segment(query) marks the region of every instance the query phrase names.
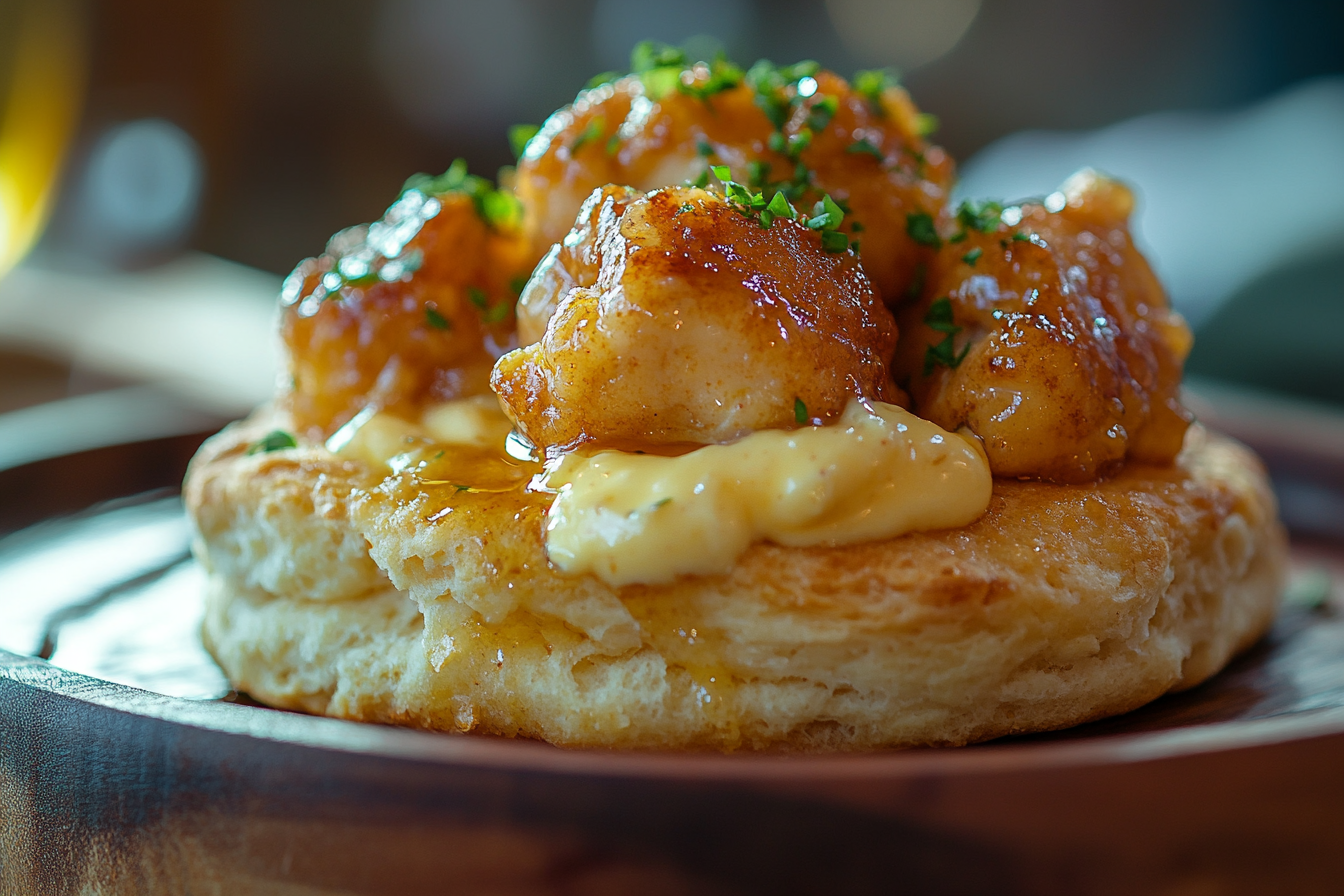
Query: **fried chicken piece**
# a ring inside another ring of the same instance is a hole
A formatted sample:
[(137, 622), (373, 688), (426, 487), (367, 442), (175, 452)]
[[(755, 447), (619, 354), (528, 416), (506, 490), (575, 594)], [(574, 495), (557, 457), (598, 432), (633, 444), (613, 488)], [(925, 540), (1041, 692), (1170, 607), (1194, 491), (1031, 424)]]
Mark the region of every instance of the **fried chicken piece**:
[(555, 452), (588, 443), (625, 446), (722, 443), (755, 430), (829, 421), (839, 416), (852, 396), (895, 402), (901, 398), (885, 367), (897, 339), (893, 318), (875, 295), (853, 252), (824, 252), (818, 233), (784, 217), (767, 227), (722, 196), (697, 188), (670, 188), (643, 195), (611, 185), (591, 196), (573, 232), (536, 272), (520, 303), (525, 331), (547, 320), (539, 341), (501, 357), (493, 370), (492, 386), (526, 438)]
[(413, 419), (427, 403), (487, 392), (489, 371), (496, 358), (513, 345), (513, 285), (527, 252), (518, 231), (493, 227), (481, 215), (476, 199), (465, 193), (406, 190), (378, 222), (336, 233), (322, 256), (304, 260), (288, 278), (282, 290), (282, 332), (294, 385), (283, 397), (300, 431), (315, 439), (323, 438), (368, 405)]
[(908, 236), (909, 215), (935, 217), (945, 204), (954, 178), (953, 163), (944, 151), (923, 139), (924, 121), (905, 91), (872, 73), (862, 92), (839, 76), (806, 63), (781, 69), (761, 62), (746, 74), (700, 63), (680, 71), (677, 81), (659, 96), (637, 75), (582, 92), (574, 103), (554, 113), (528, 145), (517, 169), (516, 191), (527, 210), (526, 227), (537, 259), (567, 233), (581, 204), (594, 188), (610, 183), (626, 184), (644, 191), (696, 181), (711, 164), (730, 166), (735, 179), (767, 192), (782, 190), (801, 208), (827, 193), (849, 210), (847, 232), (862, 243), (863, 267), (879, 293), (890, 302), (904, 291), (918, 262), (929, 252)]
[(903, 336), (894, 363), (897, 381), (908, 385), (918, 413), (949, 430), (965, 425), (982, 438), (995, 475), (1081, 483), (1115, 471), (1126, 458), (1157, 464), (1170, 463), (1179, 451), (1191, 416), (1178, 401), (1182, 367), (1193, 339), (1182, 317), (1170, 309), (1162, 287), (1132, 240), (1127, 224), (1134, 198), (1126, 186), (1087, 170), (1071, 177), (1061, 189), (1063, 207), (1053, 212), (1036, 203), (1008, 209), (1001, 217), (999, 207), (964, 205), (958, 217), (959, 231), (944, 244), (931, 270), (921, 299), (898, 314)]

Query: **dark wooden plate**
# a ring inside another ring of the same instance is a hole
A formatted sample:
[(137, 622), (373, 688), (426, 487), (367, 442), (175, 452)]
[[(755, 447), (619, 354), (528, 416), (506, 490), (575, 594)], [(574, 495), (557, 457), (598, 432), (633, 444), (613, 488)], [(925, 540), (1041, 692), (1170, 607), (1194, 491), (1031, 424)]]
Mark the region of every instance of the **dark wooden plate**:
[[(1211, 682), (1118, 718), (1049, 735), (1008, 739), (972, 748), (822, 757), (643, 754), (558, 750), (539, 743), (441, 735), (276, 712), (235, 696), (198, 646), (199, 574), (185, 557), (186, 531), (172, 490), (52, 521), (0, 540), (0, 841), (0, 893), (669, 893), (1114, 893), (1118, 894), (1337, 893), (1344, 889), (1344, 617), (1337, 602), (1344, 564), (1344, 424), (1329, 414), (1213, 391), (1195, 402), (1205, 419), (1258, 447), (1270, 463), (1294, 534), (1295, 584), (1272, 634)], [(177, 482), (182, 452), (160, 447), (160, 476), (145, 476), (146, 445), (101, 449), (98, 469), (115, 470), (118, 451), (136, 472), (135, 488)], [(28, 519), (39, 513), (43, 476), (69, 483), (90, 458), (75, 456), (20, 472)], [(109, 478), (97, 477), (86, 502), (109, 497)]]

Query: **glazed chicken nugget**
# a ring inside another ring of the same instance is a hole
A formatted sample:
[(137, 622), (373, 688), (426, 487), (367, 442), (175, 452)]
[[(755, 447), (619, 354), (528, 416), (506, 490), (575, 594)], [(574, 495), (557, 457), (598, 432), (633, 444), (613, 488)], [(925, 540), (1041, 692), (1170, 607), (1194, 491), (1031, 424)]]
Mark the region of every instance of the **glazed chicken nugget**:
[[(283, 398), (299, 430), (320, 439), (368, 406), (412, 417), (428, 403), (488, 392), (488, 373), (495, 359), (513, 345), (513, 310), (518, 276), (526, 253), (508, 195), (486, 189), (482, 180), (465, 174), (465, 166), (455, 165), (447, 174), (411, 184), (378, 222), (341, 231), (330, 240), (324, 255), (302, 261), (285, 282), (281, 294), (283, 340), (287, 349), (292, 386)], [(483, 207), (482, 195), (505, 208)]]
[(612, 182), (643, 190), (702, 181), (710, 165), (729, 165), (735, 179), (766, 192), (782, 191), (801, 208), (828, 194), (850, 211), (845, 232), (862, 243), (863, 265), (878, 292), (890, 302), (901, 294), (927, 250), (908, 235), (910, 218), (936, 217), (946, 201), (955, 174), (950, 156), (925, 140), (926, 121), (903, 90), (877, 72), (854, 84), (809, 62), (783, 68), (760, 62), (745, 74), (725, 63), (657, 68), (675, 78), (662, 86), (646, 72), (587, 90), (572, 104), (554, 113), (528, 145), (517, 170), (516, 191), (527, 210), (527, 228), (536, 259), (566, 235), (580, 206), (593, 189)]
[(903, 339), (894, 362), (898, 381), (907, 383), (919, 414), (950, 430), (965, 425), (982, 438), (995, 475), (1080, 483), (1114, 471), (1127, 457), (1145, 463), (1168, 464), (1178, 455), (1191, 417), (1178, 400), (1182, 366), (1192, 340), (1182, 316), (1170, 309), (1163, 290), (1127, 229), (1134, 198), (1126, 186), (1091, 172), (1081, 172), (1062, 186), (1058, 211), (1031, 203), (1000, 212), (998, 205), (962, 206), (958, 232), (946, 240), (930, 272), (923, 298), (900, 313)]
[(607, 187), (592, 195), (573, 234), (538, 270), (524, 292), (522, 320), (531, 320), (534, 307), (549, 319), (540, 340), (499, 359), (491, 383), (520, 430), (537, 446), (569, 448), (588, 443), (706, 443), (728, 441), (756, 430), (825, 422), (840, 416), (851, 397), (894, 402), (899, 397), (885, 365), (895, 347), (896, 331), (891, 314), (876, 297), (852, 251), (826, 252), (819, 234), (786, 217), (766, 226), (721, 195), (696, 188), (671, 188), (640, 196), (623, 187)]

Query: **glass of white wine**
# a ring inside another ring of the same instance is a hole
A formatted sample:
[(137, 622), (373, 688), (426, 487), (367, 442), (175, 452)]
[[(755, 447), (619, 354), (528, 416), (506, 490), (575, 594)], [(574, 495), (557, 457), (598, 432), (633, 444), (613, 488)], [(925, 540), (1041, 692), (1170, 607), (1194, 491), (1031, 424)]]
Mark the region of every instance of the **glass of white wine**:
[(84, 7), (76, 0), (3, 0), (0, 4), (0, 278), (24, 257), (41, 233), (52, 201), (68, 145), (76, 127), (85, 84)]

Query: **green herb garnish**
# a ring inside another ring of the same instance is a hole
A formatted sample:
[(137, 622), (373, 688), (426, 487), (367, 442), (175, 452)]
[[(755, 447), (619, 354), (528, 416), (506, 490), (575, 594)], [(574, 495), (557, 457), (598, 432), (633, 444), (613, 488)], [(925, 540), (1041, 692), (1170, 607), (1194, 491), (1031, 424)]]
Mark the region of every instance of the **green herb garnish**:
[(422, 173), (415, 174), (403, 184), (402, 195), (412, 190), (418, 191), (427, 196), (437, 196), (452, 193), (465, 194), (472, 199), (478, 214), (493, 228), (499, 230), (516, 228), (522, 221), (522, 203), (511, 193), (498, 190), (488, 178), (468, 174), (466, 161), (460, 158), (455, 160), (443, 174), (432, 176)]
[(636, 44), (631, 53), (631, 72), (639, 74), (659, 68), (668, 67), (684, 68), (688, 61), (684, 50), (678, 47), (653, 40), (645, 40)]
[(294, 436), (284, 430), (273, 430), (251, 445), (248, 450), (247, 454), (268, 453), (274, 451), (293, 448), (297, 447), (297, 442)]
[(937, 116), (931, 113), (922, 112), (917, 114), (915, 123), (916, 129), (916, 133), (922, 138), (927, 138), (933, 135), (939, 128), (940, 122)]
[(925, 212), (907, 213), (906, 219), (908, 235), (919, 244), (936, 249), (941, 247), (942, 241), (937, 232), (932, 216)]
[(937, 365), (953, 369), (959, 366), (969, 350), (969, 343), (965, 345), (959, 353), (955, 352), (954, 337), (963, 329), (954, 323), (953, 311), (949, 297), (942, 297), (932, 303), (924, 319), (925, 325), (936, 331), (946, 334), (940, 342), (926, 347), (923, 371), (924, 376), (929, 376)]
[(1001, 203), (994, 201), (982, 201), (968, 200), (962, 202), (958, 208), (956, 216), (958, 222), (968, 230), (977, 230), (984, 233), (991, 233), (997, 230), (1001, 219), (1003, 208)]
[(677, 47), (655, 41), (645, 40), (636, 45), (631, 54), (631, 71), (639, 76), (648, 96), (655, 101), (660, 99), (678, 86), (681, 73), (688, 63), (685, 52)]
[(807, 407), (800, 397), (796, 397), (794, 404), (794, 414), (795, 420), (798, 425), (803, 425), (809, 422), (809, 416)]
[(829, 195), (825, 195), (822, 199), (815, 204), (806, 224), (809, 229), (832, 231), (838, 229), (844, 218), (844, 213)]
[(911, 299), (916, 299), (923, 291), (927, 274), (927, 265), (923, 262), (918, 262), (915, 267), (912, 279), (905, 293), (906, 298)]
[(976, 262), (983, 256), (983, 249), (976, 247), (964, 254), (962, 257), (963, 262), (971, 266), (975, 266)]
[(606, 71), (593, 76), (585, 85), (585, 89), (591, 89), (605, 85), (616, 81), (623, 77), (623, 73), (616, 71)]
[(830, 122), (838, 110), (839, 102), (837, 97), (828, 95), (821, 97), (814, 102), (808, 113), (807, 125), (815, 131), (824, 129)]
[(884, 69), (858, 71), (851, 80), (854, 90), (865, 97), (868, 101), (875, 116), (885, 118), (886, 112), (882, 102), (882, 96), (885, 90), (898, 84), (898, 78), (893, 69)]
[(433, 328), (439, 330), (447, 330), (451, 329), (451, 323), (437, 309), (432, 306), (426, 305), (424, 311), (427, 323)]
[(677, 89), (683, 93), (700, 99), (706, 106), (711, 108), (710, 99), (718, 93), (737, 87), (742, 81), (744, 74), (741, 69), (720, 54), (709, 64), (710, 71), (708, 79), (703, 83), (685, 83), (679, 76), (676, 83)]
[(787, 218), (791, 220), (796, 220), (797, 216), (797, 211), (782, 192), (778, 192), (772, 197), (766, 209), (775, 216)]
[(510, 127), (507, 136), (515, 158), (520, 160), (525, 151), (527, 144), (540, 130), (539, 125), (529, 124), (518, 124)]
[(838, 231), (827, 230), (822, 232), (821, 237), (821, 245), (823, 250), (829, 253), (836, 254), (844, 252), (849, 246), (849, 240), (847, 235)]
[(931, 304), (924, 320), (925, 325), (940, 332), (955, 334), (962, 329), (954, 323), (953, 311), (949, 297), (942, 297)]
[(808, 60), (789, 66), (777, 67), (768, 60), (761, 59), (745, 73), (745, 82), (754, 92), (754, 102), (763, 112), (776, 130), (783, 130), (795, 106), (807, 98), (795, 94), (791, 97), (785, 95), (785, 88), (794, 85), (803, 78), (815, 75), (820, 68), (818, 63)]
[(866, 138), (862, 138), (848, 145), (845, 151), (850, 154), (868, 154), (880, 161), (885, 161), (885, 156), (882, 150)]
[(765, 186), (768, 182), (768, 178), (772, 167), (770, 163), (762, 160), (753, 160), (747, 163), (748, 173), (748, 182), (750, 186), (759, 188)]

